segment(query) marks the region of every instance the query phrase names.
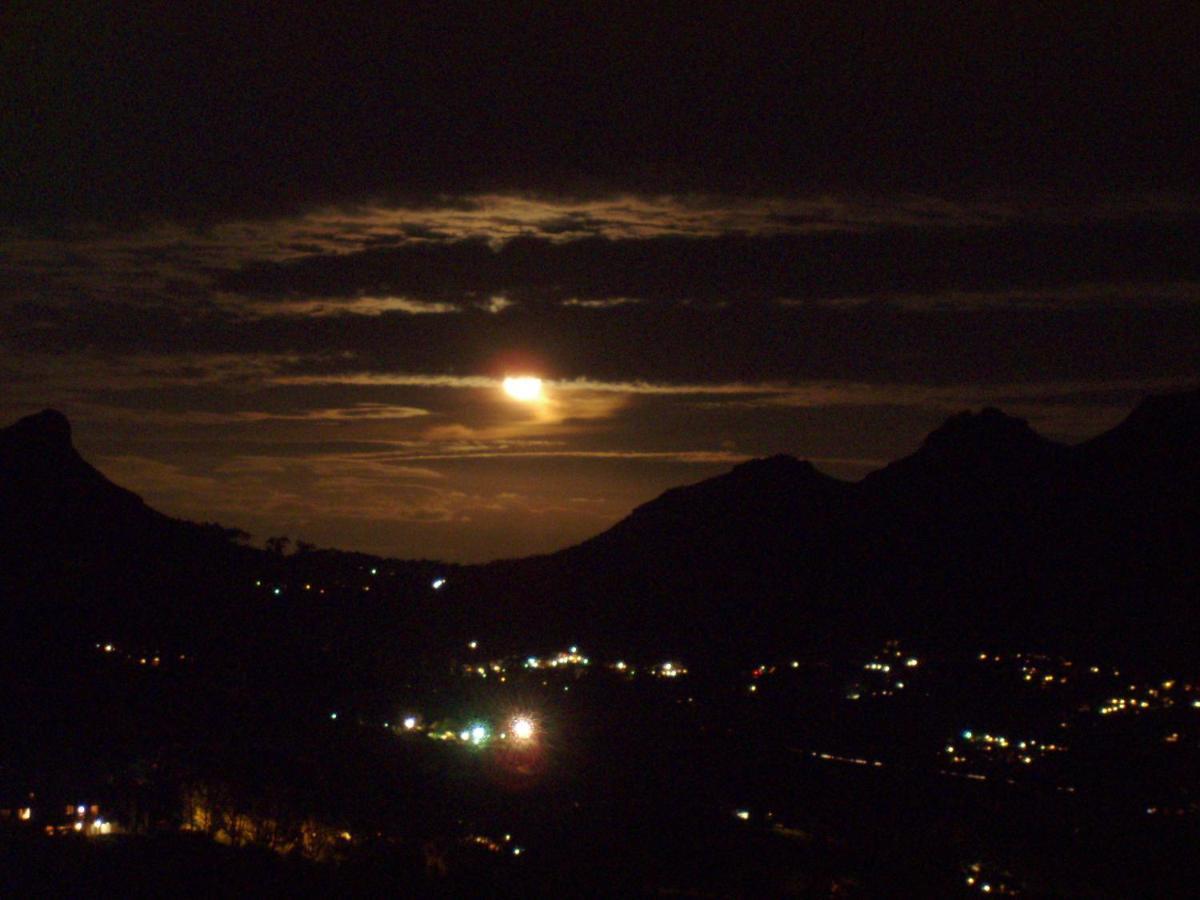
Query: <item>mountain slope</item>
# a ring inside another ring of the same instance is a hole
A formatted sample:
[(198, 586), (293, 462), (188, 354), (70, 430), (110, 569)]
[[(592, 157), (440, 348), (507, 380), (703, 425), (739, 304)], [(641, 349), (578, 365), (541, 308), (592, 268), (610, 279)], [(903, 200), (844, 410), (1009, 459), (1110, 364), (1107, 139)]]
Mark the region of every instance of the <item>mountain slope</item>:
[[(55, 672), (74, 664), (98, 642), (154, 649), (175, 647), (225, 672), (241, 672), (255, 681), (274, 680), (284, 692), (305, 686), (313, 696), (375, 667), (384, 669), (418, 657), (397, 642), (395, 634), (416, 634), (416, 623), (429, 623), (430, 581), (434, 574), (451, 575), (457, 568), (426, 562), (385, 561), (366, 555), (319, 549), (286, 556), (244, 545), (245, 533), (213, 524), (198, 524), (171, 518), (150, 508), (135, 494), (110, 482), (75, 451), (66, 417), (48, 409), (0, 430), (0, 633), (11, 636), (0, 659), (0, 671), (27, 672), (35, 665)], [(420, 633), (426, 647), (440, 631), (431, 627)], [(369, 579), (363, 574), (378, 569), (380, 579)]]
[(66, 417), (59, 412), (47, 409), (0, 430), (0, 520), (9, 526), (8, 539), (17, 542), (36, 542), (44, 537), (90, 539), (97, 537), (97, 529), (102, 526), (120, 529), (138, 528), (165, 518), (147, 507), (139, 497), (109, 481), (79, 456), (71, 441), (71, 429)]
[(137, 495), (112, 483), (80, 456), (72, 444), (70, 425), (64, 415), (47, 409), (0, 430), (0, 612), (9, 617), (11, 626), (60, 635), (120, 631), (130, 634), (181, 634), (205, 622), (203, 607), (215, 607), (261, 552), (236, 544), (237, 530), (175, 520), (150, 508)]
[(856, 483), (839, 482), (788, 456), (753, 461), (709, 481), (668, 491), (597, 537), (548, 557), (483, 566), (461, 582), (459, 596), (494, 627), (580, 639), (593, 634), (620, 647), (713, 655), (818, 646), (833, 640), (870, 640), (901, 633), (939, 644), (972, 641), (1053, 645), (1100, 643), (1125, 653), (1131, 641), (1170, 642), (1178, 649), (1195, 633), (1200, 527), (1197, 495), (1199, 391), (1149, 399), (1115, 430), (1075, 448), (1037, 436), (1028, 424), (993, 409), (957, 414), (932, 433), (917, 451)]

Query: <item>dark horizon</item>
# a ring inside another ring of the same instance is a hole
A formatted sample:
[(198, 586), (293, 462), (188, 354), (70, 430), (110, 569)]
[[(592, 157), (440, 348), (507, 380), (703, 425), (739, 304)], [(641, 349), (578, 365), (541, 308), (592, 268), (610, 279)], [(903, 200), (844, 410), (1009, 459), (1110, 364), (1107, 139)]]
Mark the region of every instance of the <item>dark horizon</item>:
[[(743, 463), (758, 463), (790, 460), (809, 465), (820, 475), (845, 484), (860, 483), (869, 476), (895, 464), (903, 464), (933, 440), (965, 422), (982, 425), (991, 417), (1004, 427), (1010, 424), (1028, 428), (1028, 422), (995, 407), (983, 407), (978, 410), (959, 410), (939, 423), (918, 442), (911, 452), (890, 460), (884, 460), (868, 471), (847, 476), (830, 471), (824, 460), (803, 459), (784, 453), (696, 465), (692, 468), (699, 473), (693, 480), (665, 486), (664, 491), (701, 485), (720, 475), (729, 473), (741, 467)], [(1134, 413), (1154, 405), (1188, 400), (1200, 392), (1200, 387), (1182, 391), (1147, 395), (1110, 427), (1074, 442), (1060, 441), (1029, 428), (1030, 435), (1053, 446), (1064, 448), (1085, 446), (1109, 437), (1115, 428), (1125, 424)], [(60, 410), (47, 408), (21, 418), (9, 426), (36, 423), (35, 431), (63, 429), (69, 446), (78, 448), (71, 419)], [(202, 510), (189, 517), (181, 517), (148, 501), (152, 509), (195, 522), (210, 522), (239, 531), (244, 531), (243, 523), (232, 520), (216, 521), (212, 515)], [(420, 557), (452, 564), (474, 564), (503, 561), (541, 555), (537, 552), (514, 556), (474, 560), (432, 557)], [(362, 547), (321, 544), (319, 548), (352, 553), (366, 553), (390, 559), (415, 559), (419, 557), (399, 557)], [(566, 549), (599, 536), (605, 532), (607, 526), (579, 539), (550, 548), (550, 552)], [(647, 503), (662, 497), (661, 492), (621, 514), (613, 524), (619, 524)], [(246, 532), (251, 542), (258, 545), (279, 536)], [(309, 543), (301, 536), (296, 536), (289, 541), (293, 547), (299, 542)], [(998, 443), (991, 452), (1003, 453), (1003, 443)], [(109, 478), (124, 490), (129, 486)], [(82, 456), (85, 461), (91, 462), (85, 449)], [(703, 472), (711, 467), (713, 472)]]

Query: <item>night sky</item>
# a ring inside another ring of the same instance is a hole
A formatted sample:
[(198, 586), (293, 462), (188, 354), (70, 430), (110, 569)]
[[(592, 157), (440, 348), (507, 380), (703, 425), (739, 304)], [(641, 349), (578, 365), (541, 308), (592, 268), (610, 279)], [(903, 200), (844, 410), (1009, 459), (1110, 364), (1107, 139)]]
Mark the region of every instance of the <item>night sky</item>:
[[(290, 3), (193, 17), (18, 3), (0, 13), (0, 413), (5, 423), (49, 405), (68, 413), (80, 451), (106, 474), (169, 514), (388, 555), (473, 561), (552, 550), (597, 533), (667, 487), (713, 475), (748, 457), (787, 451), (852, 479), (916, 448), (924, 434), (958, 409), (998, 404), (1052, 438), (1078, 442), (1116, 423), (1144, 393), (1195, 385), (1200, 374), (1200, 52), (1197, 4), (1098, 4), (1078, 15), (1057, 4), (857, 3), (684, 6), (421, 4), (366, 14)], [(499, 388), (506, 374), (543, 377), (544, 399), (521, 403)]]

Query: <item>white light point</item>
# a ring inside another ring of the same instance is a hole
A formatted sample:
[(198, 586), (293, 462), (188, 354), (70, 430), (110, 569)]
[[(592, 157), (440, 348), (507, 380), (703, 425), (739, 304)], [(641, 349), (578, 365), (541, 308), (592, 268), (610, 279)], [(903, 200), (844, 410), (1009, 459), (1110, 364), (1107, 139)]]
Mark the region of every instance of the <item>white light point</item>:
[(533, 721), (527, 716), (519, 716), (514, 718), (511, 724), (511, 731), (514, 737), (519, 740), (524, 741), (530, 740), (533, 736), (535, 729)]

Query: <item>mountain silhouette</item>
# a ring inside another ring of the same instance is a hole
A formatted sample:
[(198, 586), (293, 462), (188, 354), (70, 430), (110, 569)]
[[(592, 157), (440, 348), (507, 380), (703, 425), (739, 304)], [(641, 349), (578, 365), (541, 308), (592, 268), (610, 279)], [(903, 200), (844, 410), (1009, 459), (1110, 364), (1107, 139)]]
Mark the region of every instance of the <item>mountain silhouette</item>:
[(138, 495), (113, 483), (80, 456), (72, 443), (70, 423), (62, 413), (49, 408), (0, 430), (0, 613), (11, 632), (30, 636), (29, 646), (37, 649), (37, 638), (82, 642), (87, 635), (122, 632), (133, 635), (195, 632), (197, 626), (248, 569), (257, 551), (237, 544), (238, 530), (177, 520), (150, 508)]
[(1031, 646), (1130, 655), (1186, 656), (1197, 633), (1200, 455), (1200, 391), (1148, 398), (1114, 430), (1075, 447), (1038, 436), (1026, 422), (993, 409), (956, 414), (928, 436), (917, 451), (856, 482), (838, 481), (787, 455), (745, 463), (723, 476), (668, 491), (590, 541), (548, 556), (475, 568), (458, 585), (461, 597), (496, 628), (555, 628), (565, 640), (596, 632), (621, 649), (745, 657), (749, 652), (795, 652), (836, 642), (867, 643), (900, 634), (949, 649), (957, 644)]
[(0, 521), (4, 524), (9, 547), (95, 541), (136, 530), (165, 525), (168, 520), (150, 508), (135, 494), (112, 483), (80, 456), (72, 444), (70, 423), (62, 413), (49, 409), (24, 418), (0, 431)]
[[(1148, 398), (1114, 429), (1074, 447), (1047, 440), (1022, 421), (992, 408), (953, 415), (911, 454), (854, 483), (826, 476), (807, 462), (783, 455), (746, 462), (715, 478), (669, 490), (590, 540), (553, 554), (460, 568), (423, 616), (432, 630), (493, 635), (491, 644), (514, 651), (573, 640), (620, 652), (743, 661), (750, 654), (816, 652), (833, 644), (866, 644), (897, 635), (930, 645), (1015, 646), (1169, 659), (1190, 658), (1200, 617), (1200, 390)], [(271, 564), (269, 555), (236, 544), (229, 530), (170, 520), (106, 479), (74, 451), (66, 418), (49, 409), (0, 431), (0, 513), (7, 573), (27, 596), (50, 594), (105, 615), (115, 608), (154, 619), (166, 605), (182, 623), (203, 616), (215, 595)], [(308, 559), (308, 567), (348, 564), (334, 554)]]

